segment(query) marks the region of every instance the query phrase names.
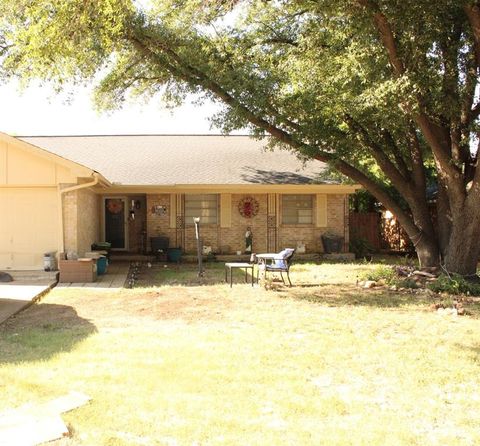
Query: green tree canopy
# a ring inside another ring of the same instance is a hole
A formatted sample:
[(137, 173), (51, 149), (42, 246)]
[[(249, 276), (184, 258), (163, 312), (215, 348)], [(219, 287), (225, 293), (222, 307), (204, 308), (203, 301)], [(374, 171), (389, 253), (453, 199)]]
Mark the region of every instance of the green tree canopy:
[[(101, 77), (96, 89), (96, 104), (102, 109), (119, 108), (128, 96), (150, 98), (156, 94), (172, 105), (180, 104), (190, 92), (224, 104), (223, 111), (213, 118), (214, 124), (226, 132), (247, 126), (255, 136), (270, 134), (272, 145), (287, 148), (302, 156), (322, 160), (363, 186), (396, 215), (414, 243), (423, 266), (443, 265), (447, 270), (474, 275), (480, 250), (480, 171), (477, 167), (478, 141), (480, 42), (480, 7), (477, 2), (445, 0), (373, 0), (261, 1), (152, 0), (145, 8), (139, 2), (124, 0), (5, 0), (0, 36), (0, 52), (3, 47), (3, 74), (27, 81), (36, 78), (55, 83), (59, 89), (69, 82), (84, 82)], [(433, 171), (438, 185), (437, 214), (435, 225), (426, 202), (427, 172)]]

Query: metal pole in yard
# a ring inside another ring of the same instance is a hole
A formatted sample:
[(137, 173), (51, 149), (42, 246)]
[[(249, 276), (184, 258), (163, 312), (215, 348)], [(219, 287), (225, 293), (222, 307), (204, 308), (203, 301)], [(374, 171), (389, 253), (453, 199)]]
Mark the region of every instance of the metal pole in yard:
[(203, 277), (204, 274), (202, 262), (202, 252), (200, 236), (200, 217), (194, 217), (193, 220), (194, 220), (196, 237), (197, 242), (197, 246), (198, 268), (198, 277)]

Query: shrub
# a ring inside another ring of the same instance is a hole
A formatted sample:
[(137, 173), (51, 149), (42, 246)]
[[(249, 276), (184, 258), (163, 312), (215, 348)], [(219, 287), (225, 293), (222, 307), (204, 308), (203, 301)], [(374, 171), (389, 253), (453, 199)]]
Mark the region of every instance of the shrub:
[(391, 266), (383, 265), (378, 265), (374, 269), (367, 271), (360, 276), (360, 280), (370, 280), (375, 281), (384, 280), (387, 284), (391, 284), (395, 281), (396, 275), (394, 270)]
[(428, 288), (435, 292), (443, 292), (456, 295), (459, 294), (471, 295), (476, 296), (480, 296), (480, 284), (468, 281), (463, 277), (459, 275), (454, 274), (450, 276), (445, 275), (441, 275), (436, 281), (432, 282), (427, 285)]
[(403, 279), (398, 280), (394, 280), (395, 285), (400, 288), (406, 288), (415, 289), (419, 288), (419, 284), (414, 280), (410, 278), (405, 278)]

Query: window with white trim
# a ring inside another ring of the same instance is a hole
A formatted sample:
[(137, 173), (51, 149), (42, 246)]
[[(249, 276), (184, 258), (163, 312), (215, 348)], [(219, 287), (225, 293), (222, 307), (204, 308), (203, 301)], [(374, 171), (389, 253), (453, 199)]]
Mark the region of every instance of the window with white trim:
[(217, 224), (218, 220), (218, 194), (185, 194), (185, 222), (189, 225), (194, 225), (193, 218), (200, 217), (200, 224)]
[(282, 197), (282, 224), (313, 224), (313, 195), (305, 194), (298, 195), (290, 194), (284, 194)]

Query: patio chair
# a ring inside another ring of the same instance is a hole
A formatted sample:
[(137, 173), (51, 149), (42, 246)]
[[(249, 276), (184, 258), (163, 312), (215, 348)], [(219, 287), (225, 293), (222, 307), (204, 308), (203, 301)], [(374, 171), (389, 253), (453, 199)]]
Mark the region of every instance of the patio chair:
[(266, 278), (267, 272), (279, 272), (283, 283), (286, 284), (283, 274), (285, 272), (287, 276), (290, 287), (292, 284), (289, 275), (289, 270), (292, 263), (293, 257), (296, 249), (290, 248), (286, 248), (277, 254), (271, 255), (263, 255), (261, 254), (257, 255), (258, 261), (259, 261), (257, 273), (257, 280), (258, 282), (259, 274), (260, 270), (264, 270)]

